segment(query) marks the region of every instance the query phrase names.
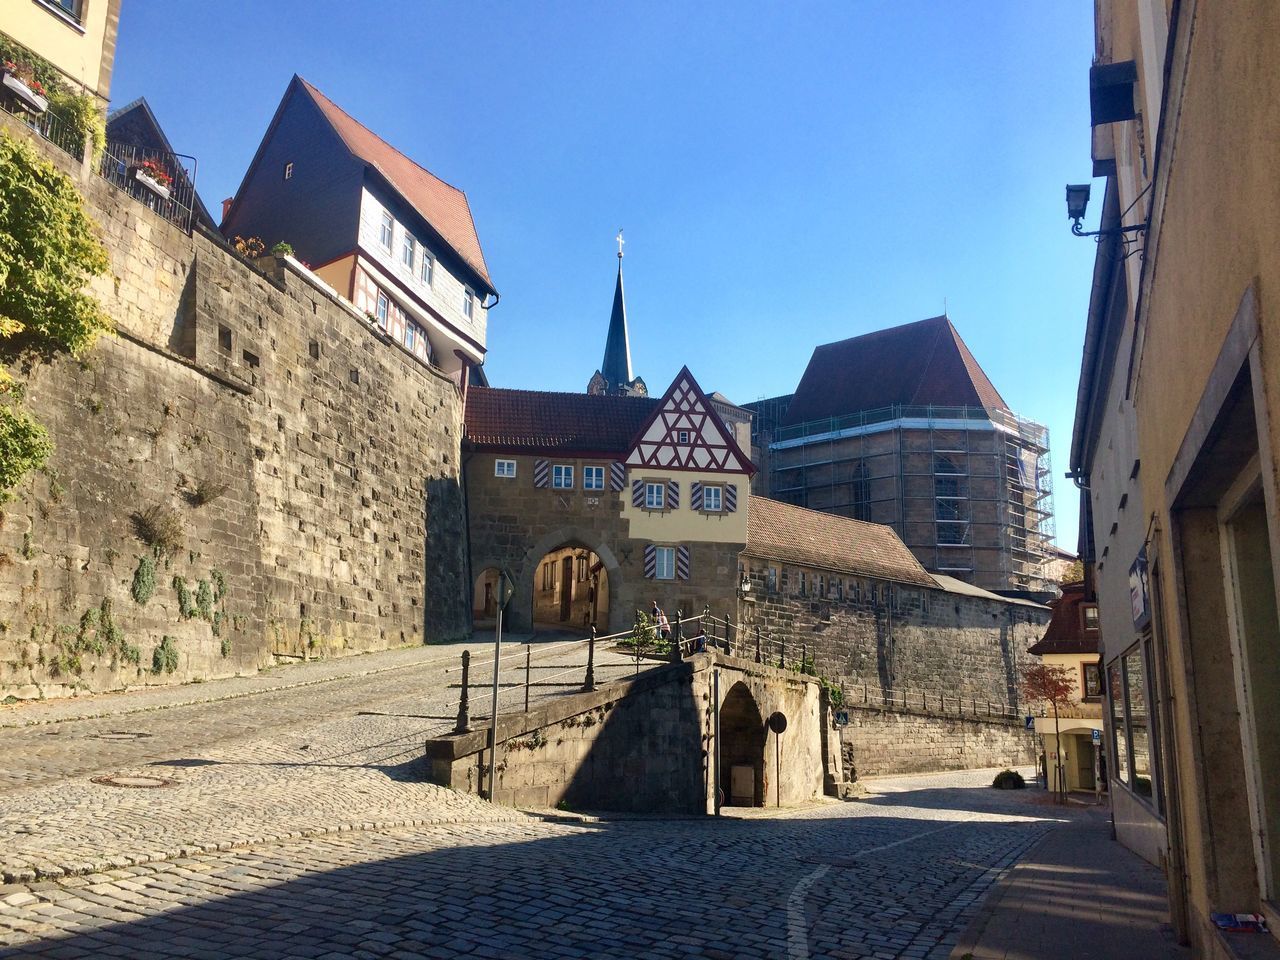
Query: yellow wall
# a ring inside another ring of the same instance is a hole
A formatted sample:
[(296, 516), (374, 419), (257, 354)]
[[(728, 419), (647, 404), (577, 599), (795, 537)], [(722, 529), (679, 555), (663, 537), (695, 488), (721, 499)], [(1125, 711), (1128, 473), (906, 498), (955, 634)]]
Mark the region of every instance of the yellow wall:
[(38, 0), (10, 0), (4, 7), (3, 30), (7, 35), (49, 61), (73, 81), (104, 99), (108, 99), (118, 22), (119, 0), (83, 0), (82, 29), (76, 27), (64, 16)]
[(1093, 706), (1097, 708), (1097, 715), (1101, 718), (1101, 710), (1100, 699), (1096, 698), (1091, 701), (1085, 702), (1083, 688), (1083, 665), (1087, 663), (1098, 664), (1098, 658), (1097, 654), (1044, 654), (1041, 658), (1045, 665), (1063, 667), (1070, 671), (1074, 680), (1075, 688), (1073, 698), (1076, 704), (1085, 707)]
[[(630, 538), (660, 542), (686, 542), (745, 543), (747, 538), (747, 515), (749, 488), (749, 477), (745, 474), (707, 473), (665, 470), (632, 466), (628, 468), (627, 485), (623, 492), (623, 518), (629, 522)], [(632, 506), (630, 485), (635, 479), (650, 480), (676, 480), (680, 485), (680, 505), (678, 509), (662, 512), (650, 511)], [(714, 485), (735, 484), (737, 488), (737, 510), (731, 513), (705, 514), (691, 508), (691, 484), (696, 481)]]
[(352, 284), (355, 255), (353, 254), (334, 261), (319, 268), (312, 268), (313, 272), (336, 290), (338, 294), (349, 300), (353, 300)]

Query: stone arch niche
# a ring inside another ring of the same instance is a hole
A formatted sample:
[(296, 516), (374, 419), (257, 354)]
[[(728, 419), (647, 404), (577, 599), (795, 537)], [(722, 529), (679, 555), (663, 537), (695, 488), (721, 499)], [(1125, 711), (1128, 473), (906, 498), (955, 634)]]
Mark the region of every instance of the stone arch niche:
[(497, 566), (490, 566), (483, 569), (476, 578), (473, 585), (472, 606), (473, 623), (487, 623), (495, 620), (498, 597), (498, 585), (500, 570)]
[(740, 681), (731, 686), (720, 707), (720, 781), (724, 794), (724, 804), (738, 806), (760, 806), (764, 805), (766, 728), (764, 717), (754, 697), (746, 684)]
[[(538, 626), (587, 631), (594, 615), (598, 632), (602, 635), (613, 632), (613, 621), (621, 623), (626, 619), (618, 613), (616, 601), (620, 579), (620, 568), (614, 553), (593, 532), (574, 527), (565, 527), (550, 532), (531, 545), (525, 554), (518, 571), (512, 571), (516, 580), (514, 593), (507, 614), (512, 629), (531, 630)], [(544, 564), (555, 563), (548, 590)], [(583, 580), (579, 575), (579, 562), (586, 559), (587, 575)], [(566, 583), (569, 591), (566, 604)]]

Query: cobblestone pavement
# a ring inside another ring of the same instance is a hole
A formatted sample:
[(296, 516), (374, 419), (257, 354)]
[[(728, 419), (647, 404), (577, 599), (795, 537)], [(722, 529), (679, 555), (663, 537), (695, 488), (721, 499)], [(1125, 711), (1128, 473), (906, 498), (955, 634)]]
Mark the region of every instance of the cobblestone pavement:
[(989, 772), (876, 781), (868, 800), (820, 805), (775, 819), (653, 820), (559, 823), (528, 817), (316, 837), (0, 889), (0, 957), (263, 958), (485, 957), (490, 958), (654, 957), (766, 958), (945, 958), (995, 876), (1066, 813), (1034, 802), (1035, 794), (992, 791)]
[[(144, 863), (233, 846), (341, 830), (518, 816), (463, 795), (422, 782), (422, 743), (427, 736), (452, 729), (458, 701), (459, 645), (366, 655), (354, 663), (270, 675), (273, 689), (256, 694), (243, 688), (252, 678), (199, 685), (203, 702), (167, 705), (174, 696), (190, 700), (195, 689), (150, 690), (81, 702), (84, 719), (53, 719), (16, 727), (21, 711), (5, 712), (12, 727), (0, 734), (0, 877), (7, 881), (38, 879)], [(534, 645), (532, 701), (579, 685), (586, 663), (583, 649)], [(504, 710), (523, 707), (523, 651), (522, 646), (512, 648), (501, 678)], [(472, 719), (487, 715), (491, 662), (476, 645)], [(160, 789), (127, 789), (93, 782), (96, 774), (125, 774), (173, 781)], [(603, 681), (635, 671), (626, 655), (597, 649), (597, 677)], [(65, 715), (73, 706), (63, 703), (56, 708)]]

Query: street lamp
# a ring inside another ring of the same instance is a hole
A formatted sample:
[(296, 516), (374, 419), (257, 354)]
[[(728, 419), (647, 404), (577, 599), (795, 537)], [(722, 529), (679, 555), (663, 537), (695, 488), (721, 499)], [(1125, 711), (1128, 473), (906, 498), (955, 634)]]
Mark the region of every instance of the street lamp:
[(1147, 228), (1147, 222), (1126, 226), (1120, 226), (1104, 230), (1084, 231), (1081, 222), (1085, 215), (1090, 195), (1090, 184), (1066, 184), (1066, 196), (1068, 216), (1072, 223), (1071, 231), (1075, 236), (1086, 237), (1123, 236), (1128, 233), (1144, 232)]

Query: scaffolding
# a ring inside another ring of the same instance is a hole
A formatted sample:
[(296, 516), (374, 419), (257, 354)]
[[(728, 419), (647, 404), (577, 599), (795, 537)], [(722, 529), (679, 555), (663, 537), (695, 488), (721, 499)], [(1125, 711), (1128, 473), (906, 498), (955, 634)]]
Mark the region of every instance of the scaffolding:
[(767, 449), (767, 490), (776, 499), (833, 514), (892, 526), (926, 568), (990, 589), (1037, 590), (1045, 587), (1044, 563), (1050, 559), (1053, 532), (1051, 472), (1047, 430), (1042, 425), (1010, 413), (980, 407), (895, 406), (774, 429), (771, 440), (761, 434), (760, 446)]

